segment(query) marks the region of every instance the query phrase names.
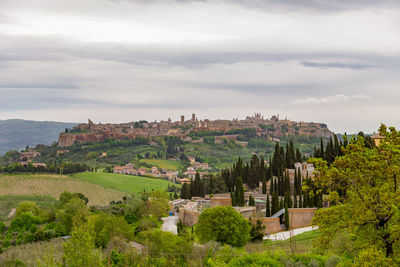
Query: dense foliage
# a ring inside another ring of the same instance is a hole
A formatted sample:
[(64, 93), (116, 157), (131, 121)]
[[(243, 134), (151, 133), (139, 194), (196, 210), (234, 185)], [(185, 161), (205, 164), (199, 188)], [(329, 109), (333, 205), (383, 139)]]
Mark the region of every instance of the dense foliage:
[(21, 165), (17, 163), (3, 167), (4, 168), (0, 167), (0, 174), (2, 172), (11, 174), (14, 173), (48, 173), (65, 174), (69, 174), (87, 171), (91, 170), (90, 166), (86, 164), (76, 163), (65, 162), (65, 163), (56, 164), (52, 164), (48, 166), (34, 166), (30, 163), (26, 165)]
[[(322, 234), (317, 244), (321, 249), (328, 249), (334, 247), (342, 248), (341, 253), (347, 253), (354, 257), (356, 262), (361, 265), (376, 266), (391, 266), (400, 264), (400, 230), (399, 226), (400, 218), (400, 196), (398, 178), (400, 174), (400, 133), (394, 128), (387, 129), (383, 124), (379, 130), (379, 134), (384, 137), (378, 147), (372, 146), (361, 136), (350, 141), (348, 145), (341, 147), (342, 156), (337, 156), (331, 165), (326, 160), (318, 159), (313, 160), (321, 173), (315, 180), (314, 186), (318, 191), (329, 194), (330, 208), (318, 210), (315, 221), (318, 225)], [(347, 248), (337, 245), (341, 243), (347, 243)]]
[(206, 242), (211, 240), (234, 246), (243, 246), (250, 238), (250, 227), (246, 219), (244, 219), (233, 207), (215, 207), (204, 210), (200, 215), (198, 224), (196, 226), (195, 231), (201, 241)]

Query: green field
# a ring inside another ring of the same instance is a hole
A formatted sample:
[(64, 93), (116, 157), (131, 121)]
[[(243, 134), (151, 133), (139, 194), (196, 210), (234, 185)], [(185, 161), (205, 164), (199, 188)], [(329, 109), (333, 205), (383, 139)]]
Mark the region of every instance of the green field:
[(141, 159), (140, 162), (143, 162), (149, 165), (158, 167), (158, 168), (176, 171), (181, 170), (182, 170), (183, 166), (183, 164), (179, 161), (173, 160), (169, 160), (151, 159)]
[(170, 183), (167, 181), (159, 179), (154, 179), (150, 178), (127, 175), (114, 174), (110, 173), (100, 173), (84, 172), (71, 175), (73, 178), (80, 179), (90, 183), (97, 184), (109, 188), (124, 192), (131, 193), (139, 193), (144, 191), (159, 190), (165, 190)]
[(61, 193), (68, 191), (72, 193), (81, 193), (90, 199), (88, 205), (106, 205), (113, 200), (120, 200), (127, 193), (115, 190), (99, 185), (84, 181), (81, 179), (76, 179), (69, 176), (50, 174), (29, 174), (7, 175), (0, 175), (0, 196), (4, 198), (4, 206), (9, 198), (16, 196), (21, 196), (21, 198), (28, 196), (35, 198), (38, 196), (46, 196), (58, 199)]
[(49, 209), (55, 203), (56, 199), (51, 197), (43, 196), (0, 196), (0, 221), (6, 221), (12, 219), (8, 217), (8, 216), (13, 208), (16, 208), (20, 202), (25, 201), (32, 201), (36, 203), (39, 207), (45, 209)]

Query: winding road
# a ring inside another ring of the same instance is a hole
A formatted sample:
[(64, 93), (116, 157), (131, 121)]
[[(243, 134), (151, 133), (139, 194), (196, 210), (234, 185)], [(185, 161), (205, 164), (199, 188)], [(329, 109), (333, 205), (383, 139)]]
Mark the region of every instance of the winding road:
[(171, 232), (174, 234), (177, 234), (177, 228), (178, 216), (170, 216), (162, 218), (163, 222), (163, 224), (161, 228), (161, 230)]

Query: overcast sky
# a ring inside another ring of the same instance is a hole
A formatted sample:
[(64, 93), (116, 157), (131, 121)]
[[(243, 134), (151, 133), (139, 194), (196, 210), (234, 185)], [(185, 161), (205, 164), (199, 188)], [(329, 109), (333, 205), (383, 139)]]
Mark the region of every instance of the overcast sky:
[(79, 122), (86, 121), (89, 117), (96, 122), (124, 122), (145, 119), (151, 121), (172, 119), (177, 120), (182, 113), (188, 117), (194, 111), (200, 119), (241, 118), (259, 111), (266, 117), (276, 114), (297, 121), (327, 122), (329, 128), (336, 132), (376, 131), (381, 122), (400, 128), (400, 0), (379, 0), (245, 0), (161, 1), (151, 0), (0, 0), (0, 119), (14, 118)]

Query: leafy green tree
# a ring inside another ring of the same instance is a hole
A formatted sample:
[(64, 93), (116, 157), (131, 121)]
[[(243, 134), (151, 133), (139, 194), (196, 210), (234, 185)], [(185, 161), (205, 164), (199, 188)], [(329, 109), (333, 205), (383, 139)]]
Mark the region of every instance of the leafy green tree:
[(95, 249), (95, 234), (92, 225), (88, 224), (82, 224), (73, 231), (70, 240), (63, 244), (64, 253), (63, 258), (65, 262), (66, 266), (103, 266), (102, 261), (101, 255), (100, 251)]
[(38, 216), (39, 216), (42, 211), (41, 210), (37, 205), (35, 202), (29, 201), (23, 201), (21, 202), (20, 202), (16, 209), (16, 213), (15, 216), (18, 217), (23, 213), (27, 212), (31, 212), (33, 215)]
[(81, 224), (86, 221), (88, 215), (88, 211), (85, 204), (84, 200), (77, 197), (72, 197), (71, 199), (67, 200), (59, 208), (56, 212), (56, 220), (59, 221), (66, 231), (70, 233), (73, 227)]
[(355, 244), (354, 251), (359, 252), (356, 261), (359, 265), (369, 265), (372, 258), (375, 262), (379, 261), (379, 265), (400, 265), (400, 229), (399, 225), (400, 217), (400, 194), (398, 180), (400, 173), (400, 133), (394, 128), (387, 129), (386, 125), (380, 125), (379, 134), (384, 137), (379, 146), (371, 148), (366, 147), (363, 138), (359, 136), (356, 141), (344, 148), (344, 156), (336, 158), (334, 162), (329, 167), (327, 162), (317, 159), (312, 160), (321, 174), (315, 178), (315, 183), (321, 191), (329, 193), (331, 203), (335, 203), (330, 208), (317, 210), (315, 221), (322, 233), (317, 244), (321, 248), (328, 248), (338, 234), (346, 232), (354, 236)]
[(206, 209), (200, 214), (198, 224), (196, 225), (195, 232), (201, 242), (215, 241), (237, 247), (245, 245), (250, 238), (250, 227), (246, 219), (232, 207), (215, 207)]
[[(150, 255), (152, 255), (151, 258), (157, 258), (165, 257), (165, 262), (161, 265), (156, 266), (186, 266), (186, 260), (189, 258), (193, 248), (193, 243), (191, 242), (183, 236), (178, 236), (173, 234), (169, 232), (162, 231), (158, 229), (154, 229), (154, 230), (142, 232), (139, 236), (141, 241), (146, 247), (146, 252)], [(147, 266), (154, 266), (154, 264), (146, 265)]]
[(170, 209), (168, 196), (167, 192), (159, 190), (155, 190), (157, 191), (152, 191), (150, 197), (149, 201), (150, 207), (148, 211), (149, 213), (150, 214), (160, 219), (161, 217), (166, 216), (168, 212)]
[(124, 218), (120, 216), (116, 216), (111, 214), (102, 213), (98, 214), (95, 214), (88, 217), (89, 224), (93, 225), (94, 234), (95, 240), (95, 246), (105, 248), (107, 244), (111, 239), (111, 238), (116, 236), (125, 238), (129, 240), (133, 237), (133, 232), (131, 232), (131, 228)]
[(133, 195), (130, 197), (126, 198), (125, 202), (124, 211), (125, 220), (129, 223), (131, 224), (139, 220), (145, 213), (147, 208), (146, 206), (146, 202), (137, 195)]
[(36, 226), (40, 224), (40, 218), (34, 215), (30, 212), (24, 212), (17, 217), (15, 218), (11, 221), (9, 231), (11, 232), (15, 231), (18, 232), (22, 232), (30, 230), (34, 228), (36, 229), (38, 227)]

